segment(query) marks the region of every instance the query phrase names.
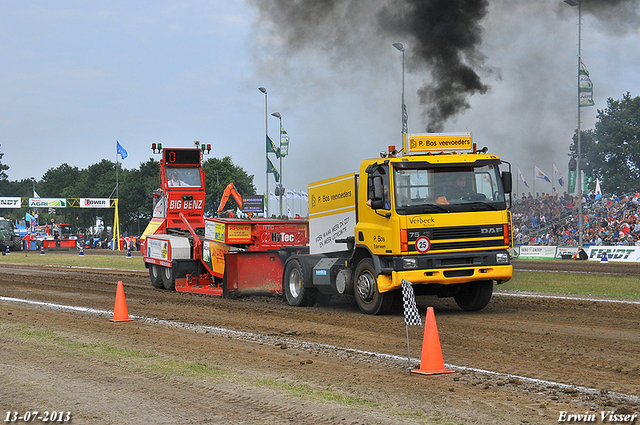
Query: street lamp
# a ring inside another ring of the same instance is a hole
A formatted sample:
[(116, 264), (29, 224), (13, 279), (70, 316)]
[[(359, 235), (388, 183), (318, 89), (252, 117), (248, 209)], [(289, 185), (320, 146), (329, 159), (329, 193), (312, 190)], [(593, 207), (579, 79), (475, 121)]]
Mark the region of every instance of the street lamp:
[(581, 160), (581, 122), (580, 99), (580, 77), (581, 55), (581, 8), (582, 0), (564, 0), (565, 3), (572, 7), (578, 6), (578, 49), (577, 72), (577, 110), (578, 108), (577, 117), (577, 167), (576, 165), (578, 191), (577, 192), (579, 196), (578, 203), (579, 227), (579, 246), (583, 246), (583, 222), (582, 207), (583, 191), (581, 174), (582, 172), (580, 164)]
[[(266, 199), (267, 199), (265, 207), (265, 217), (269, 217), (269, 207), (268, 209), (269, 201), (269, 178), (268, 161), (269, 161), (268, 157), (268, 153), (265, 148), (266, 163), (265, 161), (266, 173)], [(259, 87), (258, 90), (262, 92), (265, 96), (265, 135), (266, 133), (265, 144), (268, 137), (268, 123), (267, 100), (267, 89), (264, 87)]]
[[(282, 160), (282, 156), (281, 151), (279, 155), (280, 165), (280, 172), (279, 195), (279, 215), (282, 216), (283, 214), (283, 207), (282, 203), (283, 195), (282, 190), (283, 192), (283, 183)], [(271, 114), (271, 115), (279, 119), (280, 127), (280, 146), (281, 148), (282, 126), (282, 117), (279, 112), (275, 112)]]
[(407, 121), (408, 117), (406, 109), (405, 101), (404, 97), (405, 87), (404, 76), (405, 70), (404, 72), (405, 67), (404, 54), (405, 51), (403, 45), (398, 42), (391, 45), (401, 52), (402, 52), (402, 101), (401, 110), (402, 122), (403, 148), (406, 141), (406, 134), (408, 130)]

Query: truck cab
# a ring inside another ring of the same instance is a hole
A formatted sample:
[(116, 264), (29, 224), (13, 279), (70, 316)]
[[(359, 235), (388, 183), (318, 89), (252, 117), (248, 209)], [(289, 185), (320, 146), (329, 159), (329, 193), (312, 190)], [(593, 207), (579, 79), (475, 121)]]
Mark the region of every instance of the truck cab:
[(159, 189), (154, 192), (154, 202), (152, 219), (141, 236), (141, 243), (145, 265), (149, 270), (150, 278), (154, 287), (161, 289), (174, 289), (176, 277), (181, 277), (191, 273), (201, 273), (203, 269), (200, 261), (201, 255), (201, 240), (205, 232), (204, 213), (205, 195), (205, 181), (202, 166), (202, 156), (211, 151), (211, 145), (198, 145), (194, 148), (163, 148), (161, 144), (153, 143), (152, 152), (161, 154), (159, 180)]
[(510, 168), (501, 171), (502, 161), (484, 148), (479, 151), (471, 141), (471, 134), (409, 134), (401, 156), (392, 147), (379, 158), (362, 160), (358, 174), (349, 174), (314, 183), (309, 186), (310, 212), (310, 255), (291, 258), (283, 279), (283, 289), (288, 302), (293, 305), (304, 305), (335, 294), (353, 294), (361, 311), (367, 314), (385, 314), (399, 298), (403, 279), (411, 283), (416, 294), (452, 297), (463, 310), (473, 311), (484, 308), (492, 297), (494, 281), (499, 284), (511, 280), (512, 272), (508, 250), (512, 245), (511, 215), (509, 210), (512, 179)]
[(375, 266), (378, 300), (371, 282), (359, 281), (356, 288), (360, 293), (361, 308), (376, 310), (385, 293), (399, 289), (403, 279), (413, 283), (416, 293), (443, 296), (453, 296), (460, 307), (466, 310), (482, 309), (491, 298), (493, 281), (500, 283), (508, 281), (513, 274), (507, 249), (511, 246), (511, 217), (508, 208), (508, 193), (511, 189), (511, 175), (509, 171), (500, 172), (501, 161), (497, 156), (474, 152), (465, 154), (416, 155), (363, 161), (360, 171), (361, 179), (358, 204), (358, 221), (355, 227), (355, 258), (371, 257)]

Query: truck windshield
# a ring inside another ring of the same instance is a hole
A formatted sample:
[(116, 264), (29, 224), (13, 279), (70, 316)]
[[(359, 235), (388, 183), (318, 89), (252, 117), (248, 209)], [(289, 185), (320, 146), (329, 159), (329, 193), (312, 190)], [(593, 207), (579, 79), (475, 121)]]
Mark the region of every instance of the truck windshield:
[(196, 167), (166, 167), (166, 177), (169, 187), (202, 187), (200, 169)]
[(505, 196), (502, 186), (498, 164), (487, 164), (456, 167), (428, 168), (429, 164), (420, 163), (408, 164), (403, 164), (397, 167), (394, 163), (394, 191), (396, 211), (400, 214), (409, 214), (490, 210), (506, 209)]

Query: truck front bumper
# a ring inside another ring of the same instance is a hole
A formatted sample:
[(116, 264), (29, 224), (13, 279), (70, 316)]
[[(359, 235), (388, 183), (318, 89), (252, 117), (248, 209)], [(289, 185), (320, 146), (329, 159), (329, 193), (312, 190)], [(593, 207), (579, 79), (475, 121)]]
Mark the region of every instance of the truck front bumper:
[[(474, 261), (469, 264), (445, 267), (438, 263), (436, 267), (409, 269), (399, 270), (399, 267), (394, 267), (392, 271), (384, 270), (378, 276), (378, 287), (380, 292), (387, 292), (401, 287), (402, 280), (404, 279), (410, 282), (414, 285), (429, 284), (452, 285), (484, 280), (492, 280), (502, 283), (511, 279), (513, 274), (513, 268), (511, 264), (498, 264), (494, 261), (486, 261), (492, 256), (484, 256), (484, 261)], [(395, 257), (394, 262), (396, 266), (400, 264), (398, 260), (402, 261), (402, 257)], [(433, 266), (437, 264), (430, 263)]]

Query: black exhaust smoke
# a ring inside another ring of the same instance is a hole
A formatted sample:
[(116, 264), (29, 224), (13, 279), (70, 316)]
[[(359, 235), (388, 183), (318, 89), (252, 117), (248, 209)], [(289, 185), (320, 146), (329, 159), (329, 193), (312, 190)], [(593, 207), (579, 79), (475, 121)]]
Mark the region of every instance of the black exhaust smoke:
[[(374, 70), (379, 58), (358, 56), (365, 46), (384, 43), (383, 38), (390, 43), (401, 41), (405, 48), (407, 71), (414, 73), (423, 72), (430, 77), (418, 91), (419, 100), (422, 105), (428, 132), (440, 132), (448, 120), (470, 108), (469, 99), (476, 94), (485, 94), (490, 88), (479, 75), (490, 76), (494, 71), (484, 65), (485, 57), (480, 51), (483, 29), (481, 24), (489, 9), (490, 0), (397, 0), (375, 1), (351, 0), (249, 0), (261, 13), (261, 17), (273, 23), (271, 33), (273, 41), (284, 46), (287, 51), (302, 51), (308, 49), (322, 52), (338, 66), (346, 60), (356, 61), (360, 64), (367, 60)], [(618, 33), (637, 30), (638, 12), (638, 0), (582, 0), (582, 13), (595, 16), (607, 31)], [(570, 7), (559, 0), (555, 0), (558, 14), (566, 17), (570, 16)]]

